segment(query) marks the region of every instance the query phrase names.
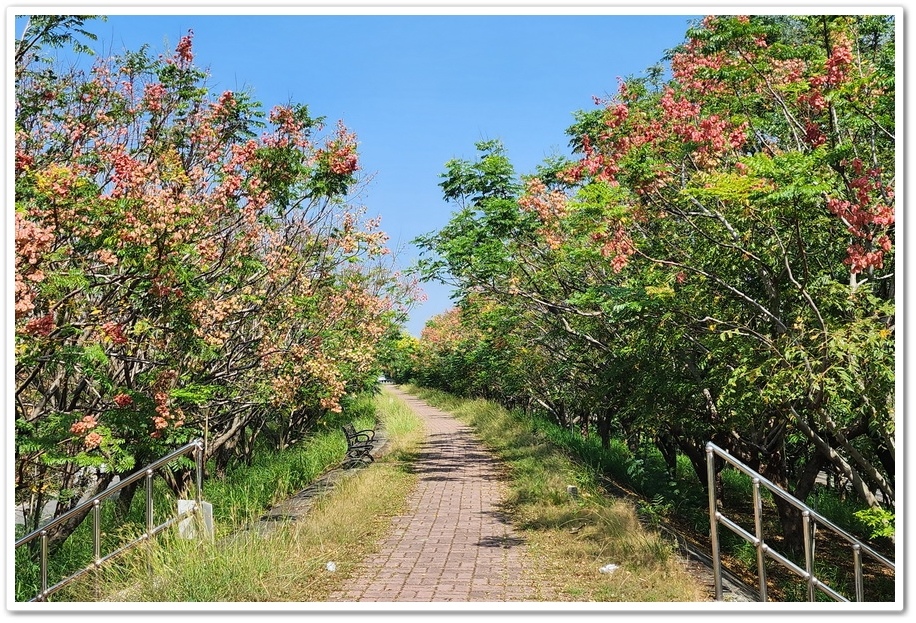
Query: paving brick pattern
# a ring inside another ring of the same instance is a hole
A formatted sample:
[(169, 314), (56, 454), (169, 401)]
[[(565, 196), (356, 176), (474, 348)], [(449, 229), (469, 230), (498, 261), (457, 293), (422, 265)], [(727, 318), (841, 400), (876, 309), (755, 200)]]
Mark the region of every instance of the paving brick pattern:
[(366, 560), (343, 589), (331, 596), (331, 601), (389, 602), (480, 601), (500, 602), (536, 599), (523, 576), (527, 561), (524, 541), (514, 532), (499, 508), (507, 493), (499, 474), (499, 462), (474, 439), (471, 429), (451, 416), (391, 386), (389, 390), (406, 401), (425, 422), (428, 436), (414, 465), (420, 484), (409, 500), (409, 514), (394, 518), (392, 531), (382, 544), (379, 552)]

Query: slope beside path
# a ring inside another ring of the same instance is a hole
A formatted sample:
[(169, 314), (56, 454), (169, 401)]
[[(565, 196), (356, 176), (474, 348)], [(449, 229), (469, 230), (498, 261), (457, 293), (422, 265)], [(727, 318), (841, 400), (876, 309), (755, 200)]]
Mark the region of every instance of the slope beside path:
[(531, 565), (524, 540), (515, 532), (499, 508), (507, 493), (497, 459), (476, 440), (471, 429), (451, 416), (394, 387), (385, 388), (404, 401), (424, 420), (427, 436), (412, 467), (419, 477), (419, 483), (409, 500), (409, 514), (394, 518), (392, 531), (383, 542), (378, 552), (367, 559), (342, 589), (331, 595), (330, 601), (514, 601), (538, 599), (534, 588), (525, 578), (525, 572)]

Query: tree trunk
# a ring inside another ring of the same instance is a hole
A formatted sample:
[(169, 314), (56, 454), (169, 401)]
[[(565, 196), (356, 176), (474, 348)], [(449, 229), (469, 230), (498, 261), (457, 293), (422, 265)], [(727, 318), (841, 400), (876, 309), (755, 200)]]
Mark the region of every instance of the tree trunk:
[(666, 465), (666, 469), (669, 479), (675, 479), (677, 468), (677, 445), (675, 439), (669, 434), (665, 433), (661, 433), (655, 436), (654, 442), (656, 447), (662, 455)]
[(609, 448), (610, 438), (610, 432), (612, 417), (610, 410), (605, 410), (599, 415), (598, 424), (598, 430), (601, 441), (601, 446), (605, 449)]
[(122, 488), (118, 493), (115, 506), (117, 516), (121, 519), (127, 518), (135, 494), (143, 480), (139, 479)]
[(820, 453), (815, 451), (814, 455), (807, 462), (801, 473), (797, 479), (793, 495), (802, 501), (806, 501), (808, 497), (813, 491), (818, 477), (826, 462), (825, 457)]
[[(794, 554), (803, 551), (803, 536), (801, 511), (778, 495), (773, 494), (772, 498), (777, 511), (786, 549)], [(790, 494), (787, 465), (786, 466), (784, 441), (771, 450), (761, 463), (759, 471), (761, 475), (785, 492)], [(766, 533), (763, 537), (766, 541)]]
[[(680, 436), (676, 436), (675, 440), (678, 447), (683, 454), (687, 456), (696, 475), (704, 490), (708, 494), (708, 475), (707, 460), (705, 448), (705, 444), (699, 445), (693, 441)], [(717, 488), (716, 493), (718, 501), (722, 499), (721, 479), (717, 477), (715, 483)], [(724, 466), (724, 462), (716, 456), (715, 465), (715, 473), (718, 474)]]

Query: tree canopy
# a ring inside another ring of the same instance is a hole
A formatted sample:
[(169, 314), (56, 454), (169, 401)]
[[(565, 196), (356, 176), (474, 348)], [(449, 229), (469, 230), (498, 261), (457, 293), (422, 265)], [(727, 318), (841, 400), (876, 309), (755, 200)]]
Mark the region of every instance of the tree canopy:
[[(699, 478), (705, 480), (705, 443), (711, 440), (804, 500), (821, 470), (837, 473), (868, 506), (893, 505), (895, 498), (895, 42), (892, 16), (709, 16), (689, 30), (685, 42), (668, 53), (670, 76), (663, 80), (657, 70), (621, 81), (616, 95), (576, 114), (568, 132), (575, 160), (547, 162), (534, 174), (515, 179), (503, 150), (480, 144), (478, 160), (448, 163), (442, 188), (459, 209), (442, 230), (419, 239), (427, 278), (448, 275), (457, 286), (458, 310), (431, 321), (420, 345), (414, 374), (426, 382), (544, 411), (569, 426), (657, 446), (667, 458), (679, 453), (690, 457)], [(777, 500), (787, 538), (800, 538), (793, 510)]]

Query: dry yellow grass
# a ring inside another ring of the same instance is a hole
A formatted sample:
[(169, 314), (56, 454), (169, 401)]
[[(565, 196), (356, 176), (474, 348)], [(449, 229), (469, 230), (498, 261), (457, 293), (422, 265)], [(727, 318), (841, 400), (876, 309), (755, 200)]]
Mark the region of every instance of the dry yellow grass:
[[(415, 482), (415, 476), (395, 465), (381, 462), (338, 485), (339, 489), (318, 503), (309, 515), (308, 520), (291, 525), (288, 536), (279, 534), (277, 538), (288, 546), (284, 554), (287, 562), (285, 566), (299, 569), (302, 577), (285, 590), (276, 591), (273, 601), (302, 601), (315, 602), (326, 601), (331, 592), (338, 588), (363, 559), (376, 550), (380, 541), (389, 531), (391, 518), (406, 511), (405, 501)], [(327, 562), (335, 562), (337, 571), (331, 573), (326, 570)]]
[[(604, 506), (595, 507), (570, 505), (546, 508), (524, 529), (541, 586), (550, 586), (554, 601), (591, 602), (695, 602), (706, 600), (704, 590), (678, 557), (672, 553), (671, 548), (658, 534), (646, 531), (636, 520), (635, 510), (621, 501)], [(598, 570), (609, 564), (619, 565), (612, 573), (602, 573)]]

